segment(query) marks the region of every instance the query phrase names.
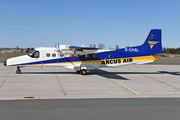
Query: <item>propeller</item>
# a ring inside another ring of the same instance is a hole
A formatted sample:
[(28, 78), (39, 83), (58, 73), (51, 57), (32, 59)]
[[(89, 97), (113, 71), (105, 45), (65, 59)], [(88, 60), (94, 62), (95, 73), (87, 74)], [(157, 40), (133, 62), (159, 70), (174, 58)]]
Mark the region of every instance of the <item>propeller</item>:
[[(58, 53), (63, 53), (60, 51), (59, 42), (59, 34), (58, 37), (58, 45), (57, 47), (55, 42), (55, 51), (60, 52)], [(56, 43), (56, 39), (55, 37), (55, 41)]]

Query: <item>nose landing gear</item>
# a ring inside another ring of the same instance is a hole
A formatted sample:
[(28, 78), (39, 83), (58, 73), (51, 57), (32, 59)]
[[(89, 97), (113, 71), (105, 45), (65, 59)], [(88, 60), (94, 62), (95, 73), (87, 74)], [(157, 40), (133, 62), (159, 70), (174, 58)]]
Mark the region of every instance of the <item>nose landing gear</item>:
[(21, 74), (20, 66), (17, 66), (16, 74), (17, 72), (17, 74)]

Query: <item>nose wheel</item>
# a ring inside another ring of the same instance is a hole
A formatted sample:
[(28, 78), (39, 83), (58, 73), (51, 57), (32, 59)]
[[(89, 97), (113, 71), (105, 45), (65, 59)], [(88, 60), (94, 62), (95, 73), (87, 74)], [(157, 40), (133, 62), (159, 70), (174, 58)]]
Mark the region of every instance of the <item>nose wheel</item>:
[(16, 72), (17, 74), (21, 74), (21, 71), (19, 66), (18, 65)]

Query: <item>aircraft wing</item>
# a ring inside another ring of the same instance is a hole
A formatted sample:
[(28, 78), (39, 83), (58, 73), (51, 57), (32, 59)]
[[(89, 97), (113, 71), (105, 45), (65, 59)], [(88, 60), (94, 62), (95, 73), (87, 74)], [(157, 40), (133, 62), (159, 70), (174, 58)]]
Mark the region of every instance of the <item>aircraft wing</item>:
[(97, 51), (99, 48), (85, 47), (73, 46), (69, 46), (70, 50), (71, 48), (72, 50), (73, 51), (80, 54), (88, 54), (86, 53), (90, 54), (88, 53), (93, 53)]

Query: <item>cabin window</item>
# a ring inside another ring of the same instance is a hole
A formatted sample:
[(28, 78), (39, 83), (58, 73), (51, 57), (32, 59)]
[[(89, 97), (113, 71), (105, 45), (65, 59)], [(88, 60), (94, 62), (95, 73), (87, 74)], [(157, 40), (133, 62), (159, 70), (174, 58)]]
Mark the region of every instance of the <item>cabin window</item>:
[(47, 52), (46, 57), (50, 57), (50, 53), (48, 53)]
[(97, 58), (97, 55), (95, 54), (93, 54), (93, 58)]
[(60, 57), (63, 57), (63, 54), (60, 54)]
[(34, 50), (32, 51), (27, 55), (33, 58), (39, 58), (40, 55), (38, 54), (40, 54), (39, 51), (36, 51)]
[(110, 58), (112, 58), (112, 55), (107, 56)]
[(89, 54), (86, 54), (86, 58), (89, 58)]
[(56, 54), (54, 53), (53, 52), (52, 57), (56, 57)]

